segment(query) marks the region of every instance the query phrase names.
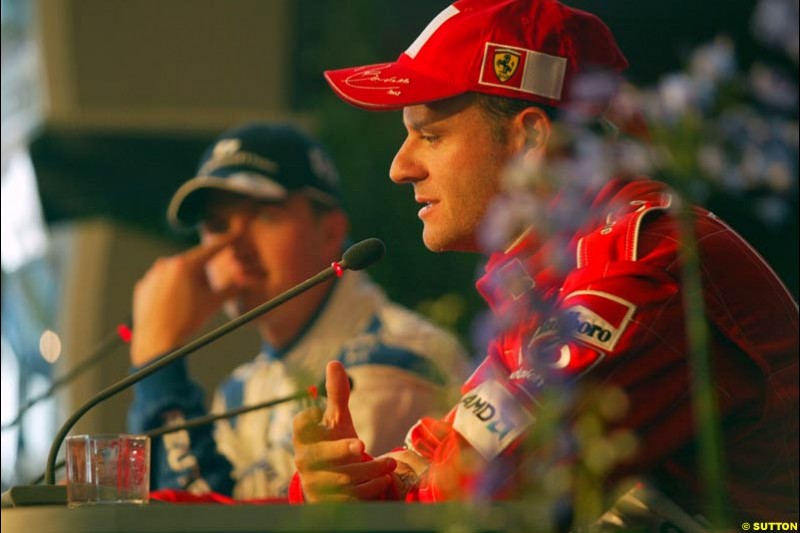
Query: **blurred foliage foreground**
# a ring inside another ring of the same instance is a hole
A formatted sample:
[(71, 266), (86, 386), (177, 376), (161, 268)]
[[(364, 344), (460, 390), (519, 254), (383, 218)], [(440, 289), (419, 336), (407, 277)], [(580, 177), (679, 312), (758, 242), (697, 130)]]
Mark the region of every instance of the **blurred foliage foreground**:
[[(545, 208), (555, 192), (586, 191), (616, 175), (647, 175), (669, 183), (680, 197), (675, 213), (692, 202), (713, 208), (720, 197), (724, 219), (729, 212), (763, 229), (790, 228), (782, 240), (783, 252), (773, 255), (786, 263), (780, 268), (791, 291), (797, 295), (798, 111), (797, 70), (798, 58), (797, 1), (762, 0), (755, 8), (753, 31), (782, 58), (776, 65), (756, 61), (745, 70), (738, 67), (733, 41), (723, 35), (695, 50), (688, 59), (685, 70), (665, 75), (657, 85), (638, 90), (626, 86), (615, 98), (614, 113), (620, 124), (633, 125), (636, 135), (611, 136), (567, 115), (563, 117), (554, 135), (558, 150), (569, 157), (553, 158), (539, 169), (517, 165), (508, 170), (505, 181), (507, 193), (491, 207), (481, 238), (487, 250), (498, 250), (530, 225), (553, 236), (581, 218), (581, 204), (567, 205), (554, 220), (552, 211)], [(684, 530), (702, 530), (715, 528), (669, 512), (669, 505), (635, 479), (624, 480), (609, 491), (607, 480), (614, 467), (636, 452), (637, 440), (633, 432), (611, 428), (629, 409), (624, 391), (595, 387), (588, 381), (542, 399), (543, 409), (528, 440), (532, 460), (523, 465), (526, 484), (521, 497), (530, 504), (529, 522), (519, 529), (554, 530), (602, 527), (596, 518), (604, 515), (604, 526), (624, 525), (649, 530), (659, 524), (651, 517), (657, 515)], [(686, 253), (683, 268), (689, 359), (693, 374), (692, 394), (697, 426), (699, 476), (705, 486), (707, 519), (719, 529), (731, 526), (726, 510), (724, 459), (714, 395), (713, 370), (710, 366), (699, 271), (695, 254)], [(463, 305), (459, 299), (449, 294), (421, 308), (441, 321), (461, 314)], [(578, 81), (578, 89), (588, 100), (607, 98), (614, 84), (599, 74)], [(650, 507), (651, 519), (628, 522), (611, 515), (626, 507)], [(470, 526), (454, 514), (443, 531), (470, 531)], [(684, 246), (691, 250), (694, 244), (690, 222), (683, 224)], [(748, 238), (757, 240), (759, 233), (747, 225), (736, 228)], [(488, 333), (475, 344), (484, 346)], [(564, 461), (565, 449), (569, 449), (570, 461)]]

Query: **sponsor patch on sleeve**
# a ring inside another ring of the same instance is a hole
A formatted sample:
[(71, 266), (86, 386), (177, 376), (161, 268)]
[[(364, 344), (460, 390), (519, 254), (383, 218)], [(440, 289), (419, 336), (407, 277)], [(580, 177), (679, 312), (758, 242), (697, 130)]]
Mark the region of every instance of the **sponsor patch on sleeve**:
[(482, 383), (464, 395), (457, 406), (453, 424), (454, 429), (487, 460), (491, 460), (497, 456), (506, 448), (528, 427), (535, 421), (535, 417), (497, 380), (490, 379)]
[[(563, 300), (565, 308), (560, 317), (561, 331), (581, 342), (609, 353), (613, 351), (629, 324), (637, 307), (630, 302), (614, 295), (602, 291), (584, 290), (571, 293)], [(552, 318), (544, 322), (534, 335), (533, 341), (555, 334), (559, 329), (559, 322)]]

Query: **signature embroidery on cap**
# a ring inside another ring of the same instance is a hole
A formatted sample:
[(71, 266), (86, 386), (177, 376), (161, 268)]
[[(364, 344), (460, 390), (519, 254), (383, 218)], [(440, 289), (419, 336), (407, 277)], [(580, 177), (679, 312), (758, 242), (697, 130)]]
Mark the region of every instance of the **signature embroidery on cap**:
[(400, 86), (411, 84), (408, 78), (394, 76), (386, 77), (381, 77), (381, 71), (391, 65), (378, 66), (359, 71), (347, 77), (343, 82), (351, 88), (363, 89), (394, 90), (399, 92)]
[(500, 82), (504, 83), (511, 79), (516, 71), (520, 63), (521, 54), (517, 51), (509, 49), (495, 49), (493, 60), (494, 72)]

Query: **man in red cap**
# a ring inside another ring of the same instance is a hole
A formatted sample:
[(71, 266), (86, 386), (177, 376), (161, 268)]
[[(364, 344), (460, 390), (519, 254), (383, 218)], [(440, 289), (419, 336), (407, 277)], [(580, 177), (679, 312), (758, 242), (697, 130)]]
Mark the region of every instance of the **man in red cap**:
[[(464, 386), (462, 399), (443, 420), (423, 419), (410, 429), (404, 448), (375, 460), (366, 456), (349, 414), (347, 382), (339, 365), (328, 366), (329, 402), (325, 412), (313, 409), (296, 416), (294, 438), (297, 475), (289, 494), (296, 501), (391, 498), (426, 501), (516, 497), (542, 466), (543, 450), (531, 448), (546, 398), (562, 395), (588, 383), (624, 393), (628, 407), (607, 429), (634, 436), (639, 446), (631, 455), (620, 454), (603, 479), (608, 485), (633, 476), (687, 517), (718, 517), (729, 511), (735, 517), (797, 520), (798, 307), (772, 270), (734, 231), (706, 210), (692, 210), (697, 239), (713, 389), (721, 431), (725, 486), (728, 509), (707, 506), (698, 454), (702, 423), (693, 410), (694, 377), (686, 331), (685, 286), (677, 198), (665, 185), (642, 178), (603, 176), (584, 189), (580, 216), (551, 232), (535, 225), (512, 237), (503, 251), (491, 254), (485, 275), (476, 285), (503, 326), (482, 364)], [(426, 246), (433, 251), (479, 251), (479, 228), (492, 201), (503, 193), (501, 176), (511, 160), (535, 166), (554, 158), (553, 118), (568, 115), (600, 125), (613, 90), (586, 96), (575, 82), (582, 76), (602, 74), (613, 81), (628, 65), (608, 28), (594, 16), (550, 0), (460, 0), (440, 13), (396, 62), (326, 72), (326, 78), (338, 96), (356, 106), (372, 110), (401, 110), (408, 135), (391, 165), (391, 180), (413, 186)], [(548, 460), (589, 464), (580, 447), (568, 440)], [(556, 221), (567, 195), (561, 182), (544, 220)], [(565, 416), (577, 420), (586, 407), (578, 395)]]

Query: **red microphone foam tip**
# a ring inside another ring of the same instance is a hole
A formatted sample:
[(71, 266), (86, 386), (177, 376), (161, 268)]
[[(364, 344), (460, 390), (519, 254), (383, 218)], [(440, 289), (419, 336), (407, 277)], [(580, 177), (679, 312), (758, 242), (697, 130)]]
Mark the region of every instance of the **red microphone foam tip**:
[(318, 399), (318, 395), (319, 395), (317, 386), (313, 385), (312, 385), (308, 387), (308, 392), (311, 397), (315, 400)]
[(121, 324), (117, 326), (117, 333), (121, 340), (126, 343), (130, 343), (132, 336), (132, 330), (125, 324)]

